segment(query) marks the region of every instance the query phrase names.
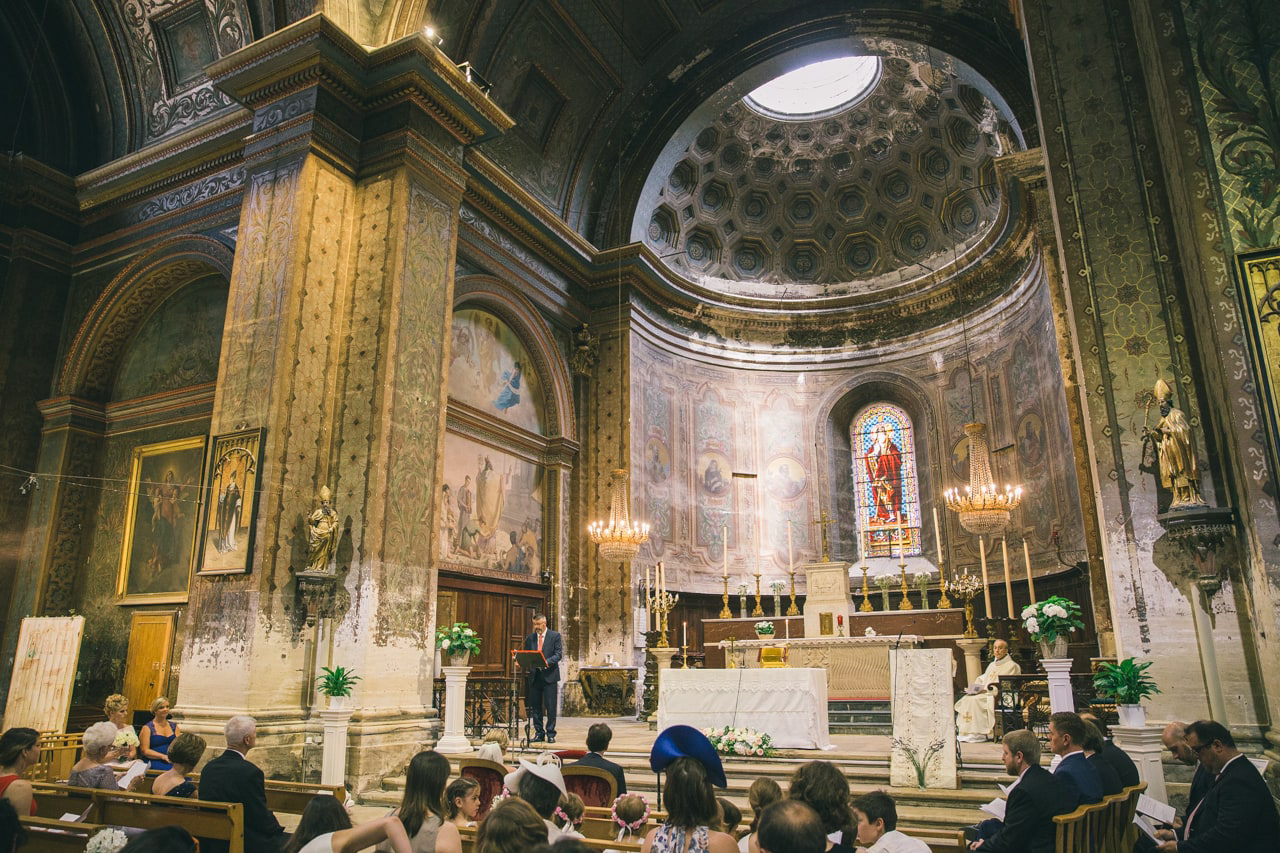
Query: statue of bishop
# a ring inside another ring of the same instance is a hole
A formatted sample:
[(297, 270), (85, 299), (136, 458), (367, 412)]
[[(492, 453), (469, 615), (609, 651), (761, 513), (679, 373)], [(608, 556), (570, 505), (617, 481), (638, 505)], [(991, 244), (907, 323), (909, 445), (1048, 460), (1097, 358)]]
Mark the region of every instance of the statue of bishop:
[(1207, 505), (1199, 491), (1198, 466), (1190, 426), (1183, 411), (1173, 405), (1171, 387), (1162, 379), (1158, 379), (1154, 389), (1154, 394), (1162, 417), (1155, 427), (1143, 427), (1143, 437), (1154, 442), (1157, 452), (1161, 484), (1172, 492), (1171, 511)]

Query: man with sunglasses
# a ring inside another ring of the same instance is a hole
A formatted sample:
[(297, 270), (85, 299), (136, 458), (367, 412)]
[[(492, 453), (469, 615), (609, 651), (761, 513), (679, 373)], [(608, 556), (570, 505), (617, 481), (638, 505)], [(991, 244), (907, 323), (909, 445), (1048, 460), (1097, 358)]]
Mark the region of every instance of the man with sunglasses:
[(1188, 814), (1183, 826), (1183, 840), (1163, 842), (1157, 850), (1183, 853), (1216, 853), (1229, 850), (1235, 853), (1271, 853), (1280, 848), (1280, 819), (1266, 783), (1251, 762), (1237, 750), (1233, 738), (1225, 726), (1217, 722), (1202, 720), (1188, 725), (1186, 733), (1186, 748), (1196, 756), (1212, 780), (1203, 798)]

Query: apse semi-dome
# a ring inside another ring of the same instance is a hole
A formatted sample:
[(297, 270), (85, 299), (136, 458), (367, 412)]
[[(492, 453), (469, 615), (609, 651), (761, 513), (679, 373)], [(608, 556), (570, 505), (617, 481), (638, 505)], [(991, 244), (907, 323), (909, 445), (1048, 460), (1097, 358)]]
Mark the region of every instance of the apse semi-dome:
[[(954, 58), (920, 45), (882, 39), (839, 46), (844, 55), (832, 56), (832, 45), (823, 46), (820, 62), (787, 59), (785, 73), (761, 68), (734, 81), (691, 115), (656, 160), (643, 189), (633, 223), (632, 239), (646, 243), (667, 267), (694, 286), (716, 293), (747, 298), (801, 300), (868, 294), (931, 274), (985, 238), (1000, 221), (1002, 197), (992, 159), (1022, 145), (1020, 134), (998, 94), (970, 68)], [(800, 98), (788, 107), (786, 89), (805, 66), (836, 70), (830, 86), (811, 81), (809, 87), (827, 100)]]

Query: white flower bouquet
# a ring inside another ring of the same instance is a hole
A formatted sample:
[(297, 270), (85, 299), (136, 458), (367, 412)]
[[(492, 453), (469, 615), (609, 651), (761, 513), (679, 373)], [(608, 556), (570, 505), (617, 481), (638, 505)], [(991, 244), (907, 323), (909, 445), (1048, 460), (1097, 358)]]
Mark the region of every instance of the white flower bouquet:
[(774, 754), (771, 736), (767, 733), (760, 732), (747, 728), (739, 728), (725, 726), (720, 728), (714, 727), (703, 729), (703, 733), (707, 736), (718, 753), (725, 755), (754, 756), (770, 756)]
[(1064, 636), (1084, 627), (1081, 617), (1081, 611), (1078, 604), (1060, 596), (1052, 596), (1045, 600), (1028, 605), (1020, 614), (1027, 631), (1033, 641), (1051, 643), (1060, 636)]
[(773, 635), (775, 632), (774, 624), (770, 621), (765, 620), (754, 624), (754, 629), (758, 634), (769, 635)]
[(86, 853), (116, 853), (128, 843), (128, 837), (124, 832), (118, 829), (109, 827), (101, 830), (90, 838), (85, 847)]
[(474, 629), (464, 622), (455, 622), (448, 628), (438, 629), (436, 633), (436, 647), (443, 652), (451, 654), (461, 654), (465, 652), (478, 653), (481, 646), (481, 638)]
[(139, 746), (140, 742), (136, 732), (131, 726), (127, 726), (119, 730), (113, 741), (113, 746), (118, 747), (134, 747)]

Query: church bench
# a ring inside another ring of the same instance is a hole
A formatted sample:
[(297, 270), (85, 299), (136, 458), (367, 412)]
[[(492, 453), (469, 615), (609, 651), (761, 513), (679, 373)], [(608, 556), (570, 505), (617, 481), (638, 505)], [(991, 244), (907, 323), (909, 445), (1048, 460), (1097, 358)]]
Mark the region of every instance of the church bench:
[[(347, 793), (343, 785), (327, 785), (267, 779), (264, 784), (268, 807), (272, 812), (301, 815), (310, 801), (317, 796), (332, 795), (345, 805)], [(140, 793), (151, 794), (154, 781), (163, 771), (148, 770), (138, 789)], [(191, 773), (188, 777), (198, 788), (200, 775)]]
[(43, 853), (83, 853), (90, 838), (105, 827), (100, 824), (70, 822), (36, 816), (25, 816), (20, 818), (27, 835), (27, 842), (24, 848)]
[(27, 777), (33, 781), (55, 781), (68, 778), (72, 768), (81, 756), (83, 734), (55, 733), (47, 732), (41, 734), (38, 742), (41, 750), (40, 757), (35, 765), (28, 770)]
[(1103, 841), (1106, 816), (1110, 805), (1104, 801), (1094, 804), (1082, 805), (1071, 812), (1053, 817), (1055, 828), (1055, 853), (1113, 853), (1108, 849), (1104, 848)]

